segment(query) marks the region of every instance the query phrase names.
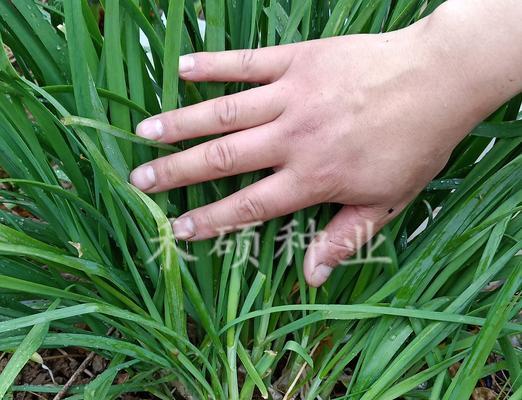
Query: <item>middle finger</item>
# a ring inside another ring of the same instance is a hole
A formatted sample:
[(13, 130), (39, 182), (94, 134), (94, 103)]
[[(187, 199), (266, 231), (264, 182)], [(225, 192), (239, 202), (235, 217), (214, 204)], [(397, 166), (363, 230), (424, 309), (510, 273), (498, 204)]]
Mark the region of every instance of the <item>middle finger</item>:
[(136, 133), (149, 139), (169, 143), (187, 139), (247, 129), (273, 121), (281, 114), (284, 108), (283, 101), (284, 97), (278, 91), (278, 86), (273, 84), (248, 90), (243, 92), (206, 101), (190, 106), (160, 114), (143, 121), (138, 125)]

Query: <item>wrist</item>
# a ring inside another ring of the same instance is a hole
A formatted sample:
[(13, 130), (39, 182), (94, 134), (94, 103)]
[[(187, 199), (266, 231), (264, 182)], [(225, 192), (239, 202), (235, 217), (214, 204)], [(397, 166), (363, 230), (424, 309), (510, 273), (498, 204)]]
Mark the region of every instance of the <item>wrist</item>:
[(437, 9), (434, 13), (424, 20), (420, 21), (423, 25), (423, 38), (426, 42), (426, 50), (441, 79), (452, 88), (451, 93), (461, 99), (470, 109), (470, 116), (479, 122), (510, 98), (522, 91), (522, 26), (519, 22), (522, 18), (522, 2), (515, 0), (449, 0)]

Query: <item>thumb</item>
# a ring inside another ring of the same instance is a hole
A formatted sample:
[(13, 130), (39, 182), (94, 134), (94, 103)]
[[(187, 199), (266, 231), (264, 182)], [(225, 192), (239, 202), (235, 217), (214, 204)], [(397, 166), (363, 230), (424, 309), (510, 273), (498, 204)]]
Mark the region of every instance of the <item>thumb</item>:
[(362, 206), (344, 206), (329, 223), (324, 230), (317, 235), (308, 248), (304, 260), (304, 275), (309, 285), (313, 287), (319, 287), (326, 281), (333, 270), (339, 263), (356, 253), (387, 221), (387, 212), (377, 208)]

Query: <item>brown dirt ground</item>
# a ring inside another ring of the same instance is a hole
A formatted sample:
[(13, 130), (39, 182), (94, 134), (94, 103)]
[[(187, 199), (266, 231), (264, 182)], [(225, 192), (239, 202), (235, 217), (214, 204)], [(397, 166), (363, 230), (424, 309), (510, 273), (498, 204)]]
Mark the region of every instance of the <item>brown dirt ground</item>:
[[(40, 353), (46, 366), (51, 370), (54, 376), (54, 384), (50, 374), (38, 364), (34, 362), (29, 362), (19, 375), (15, 382), (16, 385), (47, 385), (51, 386), (58, 385), (64, 385), (78, 368), (83, 361), (88, 356), (89, 351), (77, 348), (68, 348), (64, 349), (57, 349), (45, 350)], [(73, 385), (83, 385), (88, 383), (99, 374), (104, 371), (108, 363), (105, 359), (100, 356), (96, 355), (88, 366), (80, 375)], [(44, 394), (28, 392), (19, 392), (14, 395), (14, 400), (35, 400), (52, 399), (56, 394)], [(130, 393), (120, 397), (121, 400), (137, 400), (156, 399), (156, 397), (143, 393)], [(0, 352), (0, 375), (9, 360), (8, 354), (3, 356)], [(115, 383), (120, 384), (124, 383), (127, 378), (127, 374), (123, 371), (116, 379)]]

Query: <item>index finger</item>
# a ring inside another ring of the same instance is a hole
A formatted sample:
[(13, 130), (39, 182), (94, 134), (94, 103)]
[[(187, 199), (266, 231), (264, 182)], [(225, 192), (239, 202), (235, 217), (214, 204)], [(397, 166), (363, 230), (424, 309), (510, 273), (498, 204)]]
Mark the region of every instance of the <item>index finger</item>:
[(299, 210), (314, 204), (315, 202), (301, 186), (295, 175), (288, 169), (283, 169), (229, 196), (214, 203), (189, 211), (173, 221), (172, 226), (176, 238), (182, 240), (201, 240), (217, 236), (225, 233), (242, 229), (248, 226)]

